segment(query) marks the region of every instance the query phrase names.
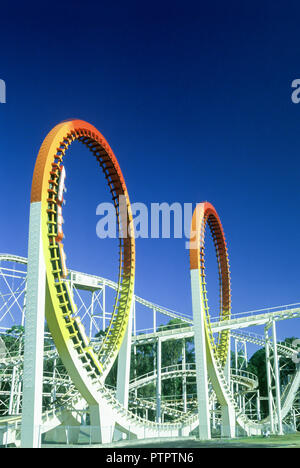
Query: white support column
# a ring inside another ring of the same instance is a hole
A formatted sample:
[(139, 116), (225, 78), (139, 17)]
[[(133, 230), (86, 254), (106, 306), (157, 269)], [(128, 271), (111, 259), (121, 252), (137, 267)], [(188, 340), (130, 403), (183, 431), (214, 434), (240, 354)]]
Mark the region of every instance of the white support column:
[(257, 391), (257, 395), (256, 399), (257, 403), (256, 402), (257, 412), (257, 420), (260, 421), (261, 419), (260, 401), (260, 393), (258, 389)]
[[(154, 372), (155, 374), (157, 367), (157, 349), (155, 341), (153, 346), (154, 356), (154, 360), (153, 364)], [(153, 310), (153, 331), (155, 334), (157, 329), (156, 318), (156, 311), (154, 307)]]
[(116, 397), (121, 404), (126, 408), (128, 408), (129, 384), (130, 377), (131, 355), (132, 328), (132, 321), (134, 302), (134, 298), (133, 300), (130, 311), (127, 328), (118, 356), (117, 384), (117, 388)]
[(157, 330), (157, 315), (156, 310), (157, 309), (153, 308), (153, 328), (154, 334)]
[(106, 286), (104, 281), (102, 289), (102, 315), (103, 313), (102, 320), (102, 328), (104, 332), (106, 328), (106, 293)]
[[(221, 436), (228, 438), (235, 438), (236, 434), (236, 420), (235, 413), (231, 407), (227, 405), (223, 405), (225, 406), (221, 406)], [(224, 374), (229, 388), (231, 388), (231, 351), (230, 340), (228, 350), (226, 362), (224, 369)], [(236, 364), (238, 368), (238, 356), (237, 343), (235, 339), (235, 348), (236, 354), (235, 352)]]
[(51, 401), (52, 405), (55, 401), (56, 399), (56, 373), (57, 359), (55, 356), (53, 363), (52, 381), (51, 394)]
[(182, 369), (183, 373), (182, 384), (183, 407), (183, 412), (186, 413), (187, 411), (187, 387), (186, 368), (186, 346), (185, 339), (183, 339), (182, 342)]
[(90, 326), (89, 335), (90, 341), (92, 338), (93, 328), (94, 312), (94, 296), (95, 292), (93, 291), (92, 290), (91, 306), (90, 321)]
[[(238, 360), (239, 355), (238, 350), (238, 342), (236, 337), (234, 340), (234, 346), (235, 352), (234, 350), (235, 356), (235, 370), (237, 371), (239, 367)], [(237, 396), (237, 402), (240, 408), (239, 388), (239, 386), (237, 382), (235, 383), (233, 383), (233, 395), (236, 394)]]
[(112, 442), (115, 428), (115, 422), (112, 417), (112, 414), (108, 407), (104, 405), (94, 405), (89, 407), (90, 414), (91, 432), (91, 443), (100, 444), (106, 444)]
[(221, 416), (222, 420), (221, 431), (221, 436), (224, 437), (233, 438), (235, 437), (236, 427), (236, 423), (235, 414), (233, 410), (227, 405), (223, 406), (221, 406)]
[(9, 404), (9, 409), (8, 413), (9, 415), (13, 415), (14, 413), (14, 404), (16, 396), (17, 389), (17, 385), (16, 381), (17, 377), (17, 365), (15, 365), (13, 366), (12, 375), (11, 386)]
[[(26, 304), (27, 288), (27, 278), (25, 282), (24, 295), (22, 310), (22, 313), (21, 326), (24, 327), (25, 323)], [(21, 341), (20, 343), (20, 347), (19, 350), (21, 347)]]
[(293, 423), (295, 433), (297, 431), (296, 416), (295, 412), (295, 408), (293, 406), (292, 411), (292, 413)]
[[(124, 406), (122, 407), (128, 408), (129, 390), (130, 373), (131, 361), (131, 349), (132, 333), (133, 315), (133, 311), (135, 299), (133, 298), (129, 316), (128, 323), (125, 335), (121, 346), (119, 352), (118, 357), (117, 380), (116, 399)], [(114, 438), (115, 440), (119, 440), (124, 436), (120, 431), (116, 429), (115, 431)]]
[(277, 421), (277, 426), (278, 434), (281, 435), (283, 434), (282, 420), (281, 405), (280, 379), (279, 368), (279, 359), (277, 349), (277, 344), (276, 323), (274, 319), (272, 322), (273, 348), (273, 363), (275, 378), (276, 405)]
[(271, 369), (270, 356), (270, 341), (268, 332), (269, 328), (269, 324), (265, 328), (265, 347), (266, 363), (267, 385), (267, 390), (268, 402), (269, 412), (270, 428), (270, 432), (274, 434), (274, 418), (273, 409), (274, 403), (273, 405), (272, 383)]
[(74, 281), (74, 274), (72, 271), (70, 274), (70, 289), (72, 297), (73, 297), (74, 292), (73, 289), (74, 283), (73, 285)]
[(156, 422), (161, 423), (161, 340), (162, 339), (158, 338), (157, 343), (157, 362), (156, 366), (157, 370), (156, 387)]
[(20, 374), (20, 370), (18, 370), (18, 377), (19, 379), (17, 387), (17, 391), (16, 408), (16, 414), (18, 414), (19, 415), (21, 411), (20, 410), (21, 404), (22, 386), (22, 378)]
[[(18, 416), (21, 412), (20, 408), (21, 408), (22, 385), (23, 378), (22, 377), (23, 372), (21, 368), (22, 367), (21, 363), (19, 363), (17, 369), (18, 381), (17, 386), (16, 405), (15, 410), (17, 415), (18, 413)], [(22, 313), (21, 326), (25, 328), (25, 319), (26, 307), (27, 285), (27, 280), (26, 278), (24, 296), (23, 302)], [(21, 354), (22, 346), (22, 340), (20, 340), (19, 347), (19, 354)]]
[(247, 345), (246, 341), (243, 342), (244, 346), (244, 363), (247, 369), (248, 363), (248, 358)]
[(216, 429), (216, 400), (215, 396), (213, 396), (212, 401), (212, 428), (215, 429)]
[(25, 336), (24, 363), (23, 386), (22, 421), (21, 446), (25, 448), (36, 448), (40, 447), (40, 439), (42, 416), (42, 397), (43, 363), (44, 330), (45, 312), (45, 297), (46, 275), (43, 251), (41, 228), (41, 203), (37, 202), (31, 204), (30, 211), (29, 236), (27, 276), (27, 286)]
[(206, 440), (211, 438), (209, 411), (208, 380), (207, 372), (206, 349), (206, 341), (204, 323), (205, 312), (203, 304), (203, 298), (201, 297), (201, 293), (199, 273), (197, 269), (193, 269), (191, 273), (192, 304), (194, 324), (194, 333), (196, 369), (197, 392), (198, 402), (199, 426), (199, 439)]
[[(133, 332), (134, 338), (136, 335), (136, 304), (135, 295), (133, 298)], [(134, 379), (136, 379), (137, 375), (137, 360), (136, 362), (137, 356), (137, 348), (135, 344), (134, 344), (133, 348), (134, 358)], [(137, 397), (137, 389), (136, 387), (134, 391), (135, 397), (136, 399)]]
[(133, 315), (132, 313), (133, 317), (133, 335), (136, 336), (136, 303), (135, 296), (133, 296)]
[(235, 367), (237, 371), (239, 367), (238, 362), (238, 353), (237, 338), (235, 338), (234, 341), (235, 347), (234, 345), (235, 351)]

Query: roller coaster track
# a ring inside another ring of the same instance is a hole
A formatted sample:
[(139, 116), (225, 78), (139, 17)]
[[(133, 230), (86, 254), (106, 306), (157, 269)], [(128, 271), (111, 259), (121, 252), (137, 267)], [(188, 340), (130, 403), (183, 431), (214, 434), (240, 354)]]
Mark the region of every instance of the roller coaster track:
[[(101, 133), (89, 123), (79, 120), (70, 120), (59, 124), (47, 135), (40, 149), (34, 170), (31, 195), (29, 250), (27, 281), (27, 295), (33, 305), (37, 294), (43, 292), (42, 280), (38, 274), (39, 268), (44, 267), (46, 274), (46, 290), (45, 313), (48, 326), (59, 354), (76, 389), (90, 408), (97, 408), (102, 422), (107, 419), (113, 422), (116, 428), (139, 437), (166, 436), (187, 434), (200, 423), (198, 415), (193, 415), (175, 423), (157, 423), (138, 416), (127, 410), (104, 384), (105, 380), (117, 357), (126, 333), (134, 299), (144, 305), (173, 318), (181, 318), (187, 326), (170, 330), (154, 330), (151, 334), (138, 335), (133, 338), (134, 346), (158, 337), (165, 339), (194, 336), (196, 353), (205, 345), (204, 351), (208, 377), (221, 406), (229, 409), (229, 414), (234, 415), (237, 422), (248, 434), (260, 434), (269, 421), (254, 422), (241, 412), (233, 396), (225, 374), (225, 366), (227, 361), (231, 330), (300, 316), (299, 304), (284, 310), (280, 309), (237, 317), (231, 315), (231, 292), (229, 262), (224, 232), (220, 219), (214, 207), (208, 202), (198, 204), (192, 218), (190, 242), (190, 264), (193, 306), (193, 319), (159, 307), (134, 295), (135, 269), (135, 242), (130, 201), (124, 178), (114, 153)], [(109, 325), (102, 341), (95, 346), (89, 339), (78, 314), (69, 280), (80, 282), (79, 273), (67, 270), (63, 245), (62, 214), (64, 183), (64, 162), (69, 147), (76, 139), (88, 148), (104, 174), (115, 207), (119, 237), (119, 256), (118, 283), (113, 283), (103, 278), (87, 275), (92, 280), (109, 286), (116, 291), (115, 301)], [(205, 238), (208, 227), (213, 239), (218, 266), (220, 289), (220, 316), (214, 319), (210, 316), (206, 286), (205, 263)], [(294, 380), (284, 396), (286, 407), (289, 407), (298, 381)], [(3, 254), (0, 260), (26, 264), (27, 259)], [(101, 428), (102, 443), (110, 438)], [(24, 370), (24, 382), (28, 383), (28, 375)]]
[[(97, 129), (86, 122), (75, 120), (59, 124), (47, 135), (40, 149), (34, 170), (31, 197), (31, 239), (42, 239), (42, 254), (46, 272), (46, 319), (57, 349), (69, 374), (78, 390), (90, 406), (97, 406), (102, 413), (100, 418), (104, 419), (104, 414), (111, 414), (113, 420), (126, 431), (128, 424), (136, 427), (136, 432), (150, 433), (181, 431), (183, 426), (166, 424), (162, 427), (158, 424), (143, 420), (129, 412), (117, 401), (105, 387), (103, 383), (117, 356), (127, 327), (133, 297), (135, 262), (135, 243), (130, 202), (124, 179), (116, 158), (107, 142)], [(111, 321), (100, 349), (96, 354), (94, 349), (90, 346), (84, 330), (76, 314), (76, 308), (69, 287), (64, 279), (66, 268), (63, 261), (65, 257), (62, 244), (61, 221), (62, 216), (61, 177), (63, 170), (63, 161), (68, 148), (75, 139), (87, 146), (99, 164), (106, 178), (116, 211), (119, 231), (119, 278), (115, 303)], [(27, 290), (31, 298), (40, 287), (33, 283), (30, 276), (27, 285)], [(125, 198), (126, 204), (125, 209), (120, 206), (120, 196)], [(32, 250), (34, 256), (36, 249), (33, 245)]]
[[(264, 347), (265, 345), (265, 339), (262, 335), (256, 334), (252, 332), (243, 332), (245, 333), (239, 332), (231, 331), (231, 337), (233, 338), (237, 338), (240, 340), (257, 345), (257, 346)], [(295, 354), (295, 349), (292, 347), (286, 346), (279, 342), (278, 344), (277, 342), (277, 347), (279, 354), (285, 356), (289, 358), (293, 357)]]
[[(152, 400), (149, 400), (141, 398), (134, 398), (132, 395), (129, 400), (131, 408), (142, 409), (153, 410), (151, 411), (156, 412), (156, 405), (157, 407), (156, 401)], [(176, 420), (179, 421), (183, 420), (187, 415), (187, 414), (169, 405), (164, 402), (161, 402), (161, 410), (164, 415), (166, 415), (170, 416)], [(177, 402), (177, 405), (181, 403), (182, 405), (182, 400), (181, 402)], [(189, 413), (189, 418), (190, 416), (190, 411)]]
[[(245, 312), (238, 314), (231, 314), (231, 319), (226, 320), (226, 322), (219, 321), (217, 317), (210, 317), (212, 333), (218, 332), (225, 328), (230, 330), (231, 334), (236, 333), (232, 330), (250, 327), (258, 325), (263, 325), (274, 319), (278, 321), (300, 317), (300, 303), (297, 303)], [(162, 327), (162, 329), (157, 331), (150, 329), (139, 330), (137, 335), (133, 336), (133, 342), (141, 345), (143, 341), (149, 343), (156, 340), (159, 336), (162, 340), (170, 338), (172, 333), (175, 339), (179, 339), (184, 337), (188, 338), (193, 336), (194, 331), (192, 326), (193, 320), (190, 316), (161, 306), (153, 302), (144, 299), (135, 294), (133, 296), (136, 302), (171, 318), (175, 318), (180, 319), (187, 324), (183, 327), (176, 325)], [(69, 275), (66, 281), (70, 282), (71, 274), (74, 274), (75, 282), (78, 277), (83, 279), (87, 283), (83, 286), (86, 288), (91, 287), (91, 285), (100, 287), (104, 284), (116, 291), (118, 288), (118, 284), (112, 280), (104, 278), (100, 276), (79, 272), (69, 269)], [(5, 261), (23, 264), (27, 267), (27, 258), (15, 255), (5, 253), (0, 255), (0, 263)], [(246, 341), (256, 344), (254, 340), (250, 342), (250, 334), (246, 333), (248, 337)], [(87, 281), (90, 278), (92, 283)], [(260, 343), (263, 338), (261, 336)]]
[[(50, 373), (44, 373), (44, 384), (55, 384), (61, 386), (61, 393), (57, 392), (56, 397), (60, 399), (61, 403), (52, 409), (43, 412), (41, 433), (45, 433), (61, 424), (67, 417), (70, 423), (70, 413), (73, 418), (73, 425), (79, 424), (78, 418), (78, 414), (85, 406), (85, 402), (80, 395), (72, 385), (70, 387), (70, 379), (63, 377), (55, 377)], [(21, 415), (7, 416), (0, 418), (0, 434), (2, 429), (2, 438), (7, 443), (15, 442), (19, 446)], [(183, 425), (185, 420), (187, 426), (197, 427), (197, 422), (195, 419), (195, 414), (190, 412), (185, 413), (170, 406), (169, 402), (162, 402), (162, 410), (165, 414), (177, 419), (176, 424), (169, 425), (171, 434), (175, 426), (178, 430), (178, 424)], [(167, 367), (162, 369), (162, 380), (185, 377), (195, 377), (196, 370), (194, 364), (187, 364), (184, 370), (181, 365)], [(256, 388), (258, 384), (256, 376), (247, 372), (232, 369), (232, 380), (242, 385), (249, 390)], [(129, 389), (131, 392), (155, 381), (157, 374), (152, 372), (131, 381)], [(130, 401), (131, 408), (150, 409), (155, 411), (156, 407), (156, 402), (142, 398), (136, 398), (131, 394)], [(11, 373), (1, 374), (1, 382), (5, 382), (9, 383), (11, 380)], [(161, 425), (155, 424), (156, 431), (161, 431)], [(106, 387), (106, 390), (113, 394), (115, 390)]]
[[(296, 304), (284, 305), (282, 306), (255, 311), (251, 311), (247, 313), (241, 314), (241, 317), (228, 319), (224, 322), (220, 321), (216, 318), (210, 318), (210, 329), (213, 334), (225, 330), (229, 330), (233, 334), (233, 330), (266, 324), (273, 320), (279, 321), (296, 318), (300, 318), (300, 303)], [(162, 340), (169, 339), (173, 334), (173, 339), (180, 339), (184, 337), (188, 338), (194, 335), (193, 320), (190, 318), (182, 318), (182, 320), (188, 325), (180, 327), (179, 325), (165, 326), (159, 331), (153, 331), (153, 329), (148, 329), (140, 330), (138, 335), (133, 337), (135, 344), (142, 344), (148, 342), (155, 341), (159, 336)], [(255, 341), (251, 341), (255, 344)]]
[[(175, 378), (190, 377), (196, 377), (196, 367), (194, 363), (189, 363), (182, 367), (182, 364), (172, 365), (161, 369), (161, 379), (164, 380)], [(234, 382), (237, 382), (241, 385), (245, 386), (249, 390), (255, 389), (258, 385), (258, 381), (256, 376), (252, 373), (241, 370), (231, 369), (231, 377)], [(145, 374), (134, 379), (130, 381), (129, 390), (132, 391), (147, 385), (154, 382), (157, 378), (157, 372), (153, 371)]]
[[(294, 401), (294, 397), (299, 387), (300, 371), (299, 366), (297, 372), (286, 388), (282, 396), (282, 401), (283, 417), (285, 417)], [(182, 377), (183, 375), (191, 377), (195, 377), (195, 364), (188, 364), (184, 370), (181, 365), (165, 367), (162, 371), (162, 380), (170, 378)], [(46, 412), (43, 414), (43, 427), (42, 432), (46, 432), (50, 428), (56, 427), (56, 425), (61, 424), (62, 418), (63, 408), (57, 408)], [(250, 390), (254, 389), (257, 385), (257, 381), (255, 377), (249, 373), (232, 369), (232, 380), (246, 387)], [(138, 377), (130, 382), (130, 391), (144, 386), (155, 381), (157, 375), (155, 371)], [(238, 333), (234, 332), (232, 336), (260, 346), (264, 346), (264, 340), (261, 336), (251, 333)], [(177, 410), (172, 410), (166, 404), (162, 409), (169, 415), (183, 419), (189, 419), (189, 423), (193, 422), (196, 428), (195, 416), (190, 414), (187, 415)], [(1, 424), (7, 424), (11, 427), (15, 427), (18, 434), (19, 430), (19, 425), (21, 416), (13, 417), (1, 418)], [(155, 409), (155, 403), (147, 401), (143, 399), (139, 399), (131, 402), (133, 406), (144, 408)], [(70, 405), (78, 405), (78, 401), (81, 401), (78, 393), (73, 388), (72, 393), (72, 401), (69, 396)], [(279, 345), (282, 354), (290, 358), (294, 353), (294, 349)], [(55, 382), (67, 386), (70, 382), (62, 378)], [(45, 382), (51, 382), (52, 378), (50, 375), (45, 375)], [(1, 377), (9, 381), (11, 376), (8, 374)], [(13, 438), (13, 432), (11, 428), (8, 437)], [(260, 424), (267, 424), (267, 419)], [(155, 430), (159, 430), (159, 425), (157, 425)], [(63, 400), (67, 401), (66, 396)]]
[[(148, 331), (139, 331), (137, 335), (132, 337), (132, 344), (154, 343), (158, 337), (164, 340), (188, 338), (193, 337), (194, 333), (193, 327), (189, 325), (193, 322), (188, 316), (184, 316), (154, 303), (143, 299), (138, 296), (134, 296), (139, 303), (146, 305), (151, 309), (155, 309), (172, 318), (179, 318), (187, 324), (183, 327), (173, 326), (171, 327), (165, 326), (162, 330), (150, 333), (143, 333)], [(297, 373), (287, 386), (282, 396), (282, 400), (284, 415), (289, 411), (293, 403), (295, 395), (299, 386), (300, 372), (298, 368)], [(50, 411), (45, 412), (43, 416), (44, 425), (42, 429), (44, 433), (50, 426), (52, 428), (61, 423), (61, 418), (62, 408), (57, 408)], [(244, 333), (232, 331), (231, 336), (260, 346), (264, 346), (264, 338), (254, 333)], [(102, 277), (84, 274), (69, 270), (83, 278), (89, 278), (100, 287), (104, 283), (116, 291), (118, 284)], [(274, 314), (281, 318), (285, 316), (287, 310), (293, 310), (293, 305), (289, 309), (285, 306), (280, 310), (264, 312), (263, 317), (259, 316), (259, 321), (267, 322)], [(12, 255), (0, 254), (0, 261), (8, 261), (27, 265), (27, 258)], [(18, 363), (24, 358), (16, 353), (15, 355), (3, 357), (1, 361), (5, 365)], [(9, 427), (15, 426), (18, 434), (20, 431), (20, 416), (14, 419), (10, 418), (1, 420), (2, 424), (9, 423)], [(283, 355), (290, 357), (296, 352), (291, 348), (284, 346), (279, 343), (278, 348)], [(56, 349), (50, 347), (45, 349), (45, 358), (54, 358), (58, 356)], [(142, 407), (154, 408), (156, 404), (144, 401), (140, 401)], [(195, 415), (187, 415), (190, 419), (189, 424), (196, 428)], [(257, 322), (258, 318), (258, 314), (252, 314), (250, 323)], [(155, 379), (156, 374), (152, 373), (151, 377), (148, 375), (148, 382)], [(74, 392), (74, 401), (80, 400), (78, 393)], [(161, 426), (157, 424), (154, 430), (159, 431)], [(163, 370), (162, 378), (168, 377)], [(174, 433), (174, 426), (169, 430)], [(195, 376), (195, 372), (191, 371), (191, 375)], [(176, 410), (171, 414), (175, 417)], [(138, 407), (138, 401), (133, 405)], [(13, 431), (11, 430), (11, 438), (13, 438)], [(88, 280), (85, 287), (89, 286)], [(164, 409), (168, 411), (171, 416), (170, 410)], [(135, 383), (131, 381), (131, 386)], [(214, 328), (214, 324), (212, 324), (212, 329)], [(242, 383), (240, 378), (239, 383)]]
[[(194, 324), (194, 334), (196, 354), (201, 358), (200, 370), (197, 382), (198, 393), (203, 395), (201, 402), (203, 414), (208, 406), (206, 393), (207, 381), (206, 373), (212, 384), (219, 402), (226, 410), (230, 428), (232, 428), (233, 418), (243, 428), (248, 435), (260, 434), (269, 423), (269, 419), (259, 422), (252, 421), (243, 413), (239, 409), (234, 399), (223, 370), (226, 359), (226, 355), (228, 347), (229, 331), (235, 328), (241, 328), (243, 324), (261, 324), (270, 322), (270, 315), (273, 320), (295, 317), (299, 317), (300, 310), (288, 310), (283, 313), (277, 310), (270, 313), (264, 313), (258, 317), (254, 315), (240, 318), (231, 318), (230, 281), (229, 264), (225, 237), (221, 222), (215, 209), (210, 203), (206, 202), (197, 205), (192, 218), (190, 250), (190, 262)], [(220, 316), (213, 329), (208, 305), (205, 275), (205, 237), (208, 225), (214, 242), (219, 269), (220, 293)], [(202, 432), (202, 437), (209, 437), (210, 429), (207, 421)], [(217, 345), (215, 342), (214, 332), (218, 332), (219, 336)]]
[[(83, 287), (84, 289), (100, 287), (105, 285), (111, 288), (112, 290), (117, 291), (119, 287), (117, 283), (109, 279), (96, 275), (79, 272), (75, 270), (69, 269), (68, 272), (67, 282), (71, 283), (71, 276), (74, 286)], [(180, 319), (184, 322), (188, 323), (192, 323), (192, 318), (189, 316), (173, 310), (161, 306), (151, 301), (145, 299), (135, 294), (133, 295), (136, 302), (146, 307), (171, 318), (175, 318)], [(0, 262), (7, 262), (18, 263), (27, 266), (28, 258), (5, 253), (0, 253)], [(23, 270), (20, 274), (24, 275)]]
[[(43, 412), (41, 426), (41, 435), (48, 432), (64, 423), (66, 420), (74, 426), (78, 426), (80, 422), (78, 415), (85, 405), (84, 401), (78, 392), (71, 386), (63, 396), (62, 400), (64, 404), (52, 408)], [(0, 418), (0, 445), (6, 445), (13, 444), (19, 447), (21, 443), (21, 415), (17, 415), (15, 416), (8, 416)]]

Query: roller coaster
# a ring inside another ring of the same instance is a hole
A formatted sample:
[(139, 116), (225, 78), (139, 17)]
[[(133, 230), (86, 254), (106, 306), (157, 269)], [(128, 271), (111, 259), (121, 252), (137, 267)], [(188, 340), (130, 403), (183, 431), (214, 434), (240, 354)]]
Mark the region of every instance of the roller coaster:
[[(222, 224), (215, 208), (208, 202), (198, 204), (192, 217), (190, 240), (190, 266), (192, 310), (182, 314), (135, 295), (135, 243), (132, 211), (125, 181), (117, 160), (108, 143), (96, 128), (84, 121), (72, 120), (58, 124), (46, 137), (40, 149), (34, 170), (31, 195), (28, 252), (28, 259), (10, 254), (0, 254), (0, 404), (0, 446), (39, 447), (43, 442), (79, 443), (83, 439), (95, 444), (107, 444), (118, 440), (163, 437), (185, 437), (195, 434), (204, 441), (216, 436), (232, 438), (241, 435), (281, 434), (299, 429), (300, 358), (293, 344), (278, 342), (276, 328), (280, 321), (300, 318), (300, 303), (232, 315), (231, 310), (231, 289), (228, 253)], [(65, 184), (64, 160), (71, 144), (76, 139), (88, 148), (104, 174), (115, 208), (118, 226), (119, 252), (118, 281), (68, 269), (63, 243), (63, 211)], [(211, 316), (208, 304), (205, 267), (205, 237), (208, 230), (213, 239), (218, 264), (220, 291), (220, 311), (218, 316)], [(246, 370), (248, 344), (265, 350), (267, 396), (260, 396), (257, 376)], [(143, 345), (153, 350), (153, 368), (148, 372), (137, 375), (131, 359)], [(180, 362), (162, 366), (164, 343), (182, 343)], [(162, 392), (165, 381), (181, 382), (181, 395), (166, 395)], [(293, 371), (284, 383), (280, 377), (282, 358), (293, 363)], [(154, 322), (151, 329), (137, 330), (137, 318), (142, 315)], [(194, 362), (187, 362), (187, 343), (194, 343)], [(264, 326), (264, 336), (252, 333), (253, 326)], [(109, 376), (115, 371), (117, 376), (113, 385), (109, 384)], [(232, 366), (231, 351), (234, 342), (236, 362)], [(260, 410), (262, 400), (267, 402), (268, 412)], [(119, 202), (121, 195), (125, 200), (125, 208)], [(152, 388), (152, 393), (142, 392), (144, 388)], [(8, 335), (14, 345), (8, 346)], [(251, 332), (241, 331), (251, 326)]]

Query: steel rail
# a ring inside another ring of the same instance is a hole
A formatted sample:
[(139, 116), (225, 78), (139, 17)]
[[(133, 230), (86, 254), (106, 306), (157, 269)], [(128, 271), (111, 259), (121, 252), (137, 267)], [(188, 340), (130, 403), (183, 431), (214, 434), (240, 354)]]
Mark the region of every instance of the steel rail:
[[(107, 375), (119, 351), (128, 322), (134, 287), (135, 253), (135, 242), (132, 230), (132, 215), (128, 193), (122, 173), (116, 158), (108, 143), (96, 128), (86, 122), (78, 120), (72, 120), (57, 125), (46, 137), (40, 149), (34, 170), (31, 195), (31, 203), (41, 203), (43, 251), (46, 268), (47, 284), (46, 318), (50, 330), (59, 353), (74, 382), (85, 396), (87, 400), (94, 401), (87, 381), (91, 382)], [(113, 315), (97, 356), (89, 344), (83, 328), (76, 317), (76, 309), (71, 293), (64, 280), (60, 240), (58, 240), (58, 191), (61, 169), (65, 155), (71, 143), (76, 140), (82, 142), (89, 149), (96, 159), (104, 173), (115, 207), (119, 230), (119, 278)], [(119, 199), (122, 195), (126, 202), (125, 210), (120, 207)], [(128, 230), (124, 231), (124, 225)]]
[[(161, 369), (161, 379), (163, 380), (172, 379), (183, 376), (190, 377), (196, 377), (196, 367), (195, 363), (189, 363), (184, 367), (180, 364), (175, 365), (171, 366), (167, 366)], [(257, 378), (254, 374), (247, 371), (232, 369), (231, 372), (231, 378), (236, 382), (247, 387), (247, 388), (252, 390), (258, 386), (258, 382)], [(129, 391), (135, 390), (145, 386), (151, 383), (156, 380), (157, 376), (157, 371), (153, 371), (137, 377), (131, 380), (129, 384)]]
[[(85, 289), (88, 287), (95, 288), (99, 288), (106, 285), (116, 292), (118, 289), (118, 283), (106, 278), (100, 276), (81, 272), (72, 269), (68, 269), (68, 276), (65, 281), (70, 282), (71, 280), (71, 275), (74, 275), (74, 284), (79, 290), (81, 286)], [(192, 316), (187, 315), (159, 305), (151, 301), (145, 299), (135, 294), (132, 296), (136, 302), (148, 308), (171, 318), (181, 319), (183, 322), (192, 323)], [(27, 266), (28, 260), (26, 257), (17, 256), (12, 254), (0, 253), (0, 262), (3, 261), (19, 263)], [(26, 271), (20, 272), (26, 275)]]
[(224, 367), (226, 362), (228, 350), (230, 334), (229, 330), (225, 328), (220, 331), (216, 342), (213, 334), (207, 296), (205, 266), (205, 238), (207, 225), (209, 228), (213, 239), (218, 266), (219, 280), (220, 315), (218, 320), (226, 322), (230, 319), (231, 309), (231, 291), (229, 262), (226, 241), (222, 225), (219, 217), (214, 207), (208, 201), (197, 205), (194, 211), (191, 224), (190, 247), (190, 272), (197, 271), (199, 276), (201, 303), (201, 307), (203, 307), (205, 318), (205, 332), (210, 349), (214, 356)]

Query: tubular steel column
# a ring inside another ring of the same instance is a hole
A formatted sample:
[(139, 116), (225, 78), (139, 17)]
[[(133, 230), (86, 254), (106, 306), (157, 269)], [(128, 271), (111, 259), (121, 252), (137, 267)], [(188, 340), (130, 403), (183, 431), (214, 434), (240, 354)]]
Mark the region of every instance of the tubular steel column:
[(273, 409), (274, 403), (273, 405), (272, 383), (271, 373), (270, 352), (270, 341), (268, 332), (269, 326), (268, 324), (265, 328), (265, 343), (266, 365), (267, 382), (268, 402), (269, 411), (270, 427), (270, 432), (274, 434), (274, 418)]
[(56, 377), (57, 369), (56, 371), (57, 363), (57, 359), (55, 356), (53, 363), (52, 381), (51, 396), (51, 403), (53, 404), (55, 401), (57, 396), (56, 393)]
[(257, 395), (256, 399), (257, 403), (256, 402), (257, 410), (257, 420), (260, 421), (261, 419), (260, 401), (260, 393), (258, 389), (257, 391)]
[[(136, 337), (136, 303), (135, 296), (133, 296), (133, 336)], [(134, 368), (133, 366), (134, 372), (134, 379), (138, 378), (137, 377), (137, 348), (135, 343), (133, 347), (134, 359)], [(134, 391), (135, 397), (136, 399), (137, 397), (137, 389), (136, 387)]]
[(277, 351), (277, 344), (276, 323), (274, 319), (272, 322), (273, 348), (273, 363), (275, 378), (276, 405), (277, 419), (277, 426), (278, 434), (281, 435), (283, 434), (282, 422), (281, 403), (280, 381), (279, 366), (279, 359)]
[(223, 229), (220, 219), (214, 207), (208, 202), (197, 204), (193, 214), (189, 246), (192, 295), (192, 301), (194, 324), (197, 390), (199, 417), (199, 437), (206, 440), (211, 437), (210, 431), (208, 385), (208, 372), (209, 372), (214, 389), (222, 406), (222, 419), (228, 427), (228, 433), (233, 437), (235, 429), (234, 425), (235, 413), (229, 392), (229, 387), (224, 376), (224, 368), (228, 354), (228, 348), (230, 336), (229, 330), (224, 330), (219, 334), (217, 342), (214, 338), (211, 326), (205, 278), (205, 234), (207, 225), (213, 238), (219, 269), (220, 291), (220, 313), (219, 320), (229, 320), (231, 312), (230, 273), (227, 247)]
[(157, 330), (157, 312), (155, 308), (153, 308), (153, 328), (154, 334)]
[[(127, 329), (118, 355), (117, 379), (117, 383), (116, 396), (117, 400), (121, 403), (124, 408), (128, 409), (129, 389), (130, 372), (131, 362), (131, 347), (132, 333), (133, 315), (133, 311), (135, 300), (133, 295), (133, 299), (130, 312)], [(116, 428), (114, 431), (114, 438), (116, 441), (124, 438), (124, 434)]]
[[(133, 302), (133, 315), (132, 313), (133, 317), (133, 335), (136, 336), (136, 304), (135, 295), (134, 295), (132, 300)], [(135, 347), (136, 349), (136, 346)]]
[(112, 415), (107, 406), (95, 405), (89, 406), (90, 416), (90, 424), (91, 422), (90, 431), (91, 443), (99, 444), (99, 443), (103, 444), (112, 443), (113, 435), (115, 427), (115, 422), (112, 417)]
[(104, 332), (106, 328), (106, 286), (104, 281), (102, 288), (102, 312), (103, 316), (102, 319), (102, 326)]
[(162, 339), (158, 338), (157, 343), (157, 363), (156, 367), (157, 369), (156, 390), (156, 401), (157, 405), (156, 410), (156, 420), (159, 424), (161, 421), (161, 340)]
[(187, 411), (187, 387), (186, 368), (186, 348), (185, 339), (183, 339), (182, 342), (182, 369), (183, 373), (182, 384), (183, 404), (183, 412), (186, 413)]
[(43, 359), (44, 333), (45, 309), (45, 295), (46, 275), (43, 251), (41, 228), (41, 202), (31, 203), (30, 212), (29, 239), (28, 254), (26, 314), (24, 361), (23, 390), (21, 446), (25, 448), (36, 448), (40, 447), (40, 432), (42, 419)]
[(18, 377), (17, 376), (17, 365), (15, 365), (13, 366), (12, 375), (11, 386), (9, 402), (9, 408), (8, 413), (9, 415), (13, 415), (14, 413), (14, 406), (15, 398), (17, 393), (16, 388), (17, 386), (16, 381)]
[(211, 439), (209, 412), (208, 380), (207, 373), (206, 348), (206, 343), (204, 323), (205, 311), (201, 294), (199, 274), (198, 269), (191, 269), (192, 302), (194, 325), (195, 356), (196, 366), (197, 395), (198, 399), (199, 429), (199, 438), (204, 440)]
[(90, 341), (92, 338), (93, 325), (94, 315), (94, 291), (92, 291), (91, 305), (90, 322), (90, 326), (89, 335)]
[(135, 300), (133, 296), (127, 328), (118, 356), (117, 384), (117, 391), (116, 396), (119, 402), (126, 408), (128, 408), (129, 384), (130, 376), (131, 354), (132, 327), (132, 321), (133, 309)]
[[(237, 372), (239, 367), (239, 362), (238, 342), (237, 338), (234, 339), (235, 357), (235, 368)], [(241, 404), (239, 392), (239, 384), (236, 382), (233, 386), (235, 390), (235, 392), (237, 396), (237, 400), (239, 407), (240, 411), (241, 409)]]

